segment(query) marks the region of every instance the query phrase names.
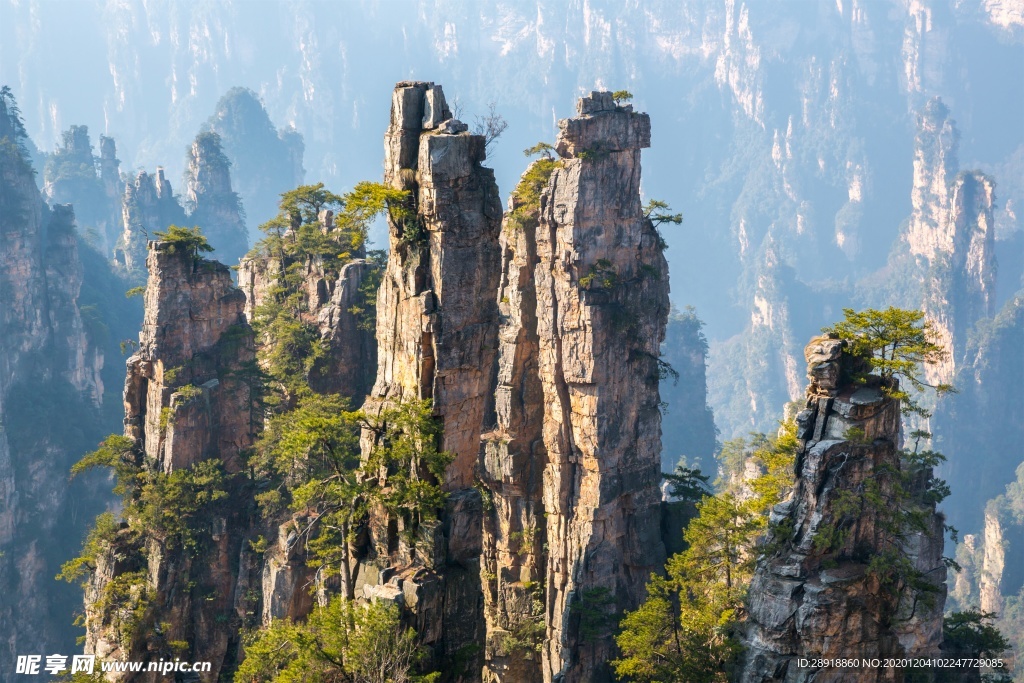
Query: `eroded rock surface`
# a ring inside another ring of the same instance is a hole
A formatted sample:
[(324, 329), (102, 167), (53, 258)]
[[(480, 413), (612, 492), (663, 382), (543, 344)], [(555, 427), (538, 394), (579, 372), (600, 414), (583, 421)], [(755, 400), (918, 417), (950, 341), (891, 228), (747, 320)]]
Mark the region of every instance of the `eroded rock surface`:
[[(485, 157), (485, 138), (466, 132), (466, 125), (452, 119), (440, 87), (426, 82), (400, 82), (394, 90), (390, 124), (385, 137), (385, 183), (410, 192), (409, 216), (400, 221), (389, 219), (390, 254), (377, 299), (378, 368), (376, 382), (364, 409), (371, 413), (408, 399), (433, 399), (433, 412), (443, 424), (441, 447), (455, 455), (442, 483), (450, 498), (439, 526), (420, 530), (419, 539), (411, 544), (379, 515), (371, 524), (373, 538), (354, 574), (358, 595), (400, 598), (411, 611), (421, 640), (432, 648), (435, 659), (450, 669), (453, 658), (462, 656), (469, 681), (479, 679), (479, 656), (470, 649), (483, 641), (483, 617), (479, 570), (482, 500), (473, 486), (497, 346), (497, 291), (501, 264), (498, 237), (502, 212), (493, 172), (481, 165)], [(372, 433), (364, 432), (364, 454), (372, 447)]]
[(582, 635), (580, 613), (607, 611), (609, 624), (624, 609), (634, 609), (643, 597), (646, 580), (664, 563), (664, 547), (660, 538), (660, 422), (657, 361), (669, 311), (667, 266), (656, 229), (643, 215), (640, 198), (640, 153), (651, 142), (649, 117), (617, 105), (609, 92), (597, 92), (579, 101), (577, 117), (561, 121), (556, 147), (561, 158), (541, 199), (535, 274), (540, 375), (544, 405), (543, 440), (547, 454), (543, 486), (548, 554), (545, 572), (547, 631), (542, 655), (544, 680), (570, 683), (612, 680), (608, 663), (614, 652), (611, 627)]
[[(495, 429), (485, 434), (481, 450), (480, 477), (486, 488), (488, 505), (484, 508), (482, 574), (487, 632), (484, 681), (538, 681), (542, 678), (539, 654), (529, 645), (543, 633), (545, 617), (543, 608), (546, 524), (543, 503), (543, 474), (547, 459), (543, 438), (544, 400), (539, 371), (539, 343), (537, 327), (537, 298), (534, 271), (538, 264), (536, 233), (539, 224), (540, 202), (528, 206), (513, 193), (499, 239), (502, 249), (502, 273), (498, 296), (500, 319), (495, 404)], [(534, 173), (550, 172), (551, 161), (536, 161), (524, 174), (524, 183)]]
[[(749, 617), (742, 637), (745, 649), (739, 679), (744, 683), (850, 681), (848, 671), (797, 666), (798, 658), (923, 657), (939, 655), (946, 572), (942, 559), (943, 517), (926, 506), (928, 534), (911, 533), (903, 543), (886, 529), (886, 509), (862, 503), (851, 513), (849, 500), (860, 500), (869, 482), (876, 482), (884, 500), (892, 493), (890, 472), (900, 470), (901, 416), (899, 402), (887, 397), (876, 380), (865, 385), (852, 383), (849, 377), (859, 361), (843, 351), (843, 341), (817, 336), (805, 349), (810, 382), (805, 408), (797, 417), (800, 446), (796, 460), (797, 476), (792, 495), (772, 511), (772, 523), (791, 529), (788, 538), (769, 535), (768, 542), (782, 542), (779, 550), (760, 560), (749, 590)], [(870, 559), (896, 545), (904, 548), (911, 563), (936, 590), (931, 600), (914, 603), (911, 592), (898, 593), (867, 570)], [(897, 668), (860, 669), (857, 681), (902, 681), (902, 674)], [(919, 493), (931, 482), (930, 468), (915, 472), (910, 492)], [(825, 542), (833, 530), (841, 532)]]
[[(254, 361), (253, 334), (243, 315), (245, 296), (233, 284), (227, 266), (199, 258), (168, 242), (150, 242), (144, 320), (138, 351), (129, 358), (125, 390), (125, 432), (146, 455), (149, 466), (167, 475), (215, 458), (221, 462), (229, 478), (242, 469), (241, 451), (251, 446), (259, 420), (245, 376), (246, 366)], [(189, 643), (189, 658), (211, 662), (213, 680), (238, 645), (231, 623), (247, 608), (236, 586), (245, 587), (254, 568), (243, 543), (246, 527), (245, 506), (227, 504), (214, 518), (201, 520), (212, 532), (201, 553), (155, 534), (147, 534), (132, 548), (123, 531), (99, 561), (86, 592), (86, 651), (107, 659), (145, 660), (165, 655), (158, 644), (176, 641)], [(143, 642), (125, 637), (125, 626), (114, 626), (104, 613), (102, 596), (108, 584), (133, 572), (145, 572), (145, 590), (157, 600), (141, 601), (144, 623), (163, 624), (158, 636)], [(156, 674), (144, 673), (130, 680), (156, 680)]]

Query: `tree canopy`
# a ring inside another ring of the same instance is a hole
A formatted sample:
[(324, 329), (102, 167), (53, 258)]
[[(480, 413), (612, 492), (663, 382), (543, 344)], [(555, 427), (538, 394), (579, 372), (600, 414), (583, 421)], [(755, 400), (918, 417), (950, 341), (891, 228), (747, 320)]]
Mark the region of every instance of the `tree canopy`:
[(181, 251), (194, 259), (198, 259), (201, 253), (208, 253), (214, 250), (198, 226), (189, 228), (175, 225), (171, 225), (164, 231), (155, 231), (154, 236), (160, 240), (169, 243), (169, 252), (174, 253)]
[[(930, 415), (910, 393), (906, 385), (918, 392), (931, 388), (939, 395), (955, 391), (951, 384), (943, 383), (929, 384), (924, 377), (921, 366), (940, 363), (948, 359), (949, 353), (939, 342), (934, 325), (926, 319), (923, 311), (901, 309), (891, 306), (885, 310), (867, 309), (860, 312), (844, 307), (844, 320), (824, 328), (822, 332), (834, 334), (848, 343), (847, 352), (867, 358), (870, 368), (883, 379), (883, 391), (892, 398), (900, 400), (905, 411), (926, 417)], [(864, 382), (864, 375), (854, 378)]]

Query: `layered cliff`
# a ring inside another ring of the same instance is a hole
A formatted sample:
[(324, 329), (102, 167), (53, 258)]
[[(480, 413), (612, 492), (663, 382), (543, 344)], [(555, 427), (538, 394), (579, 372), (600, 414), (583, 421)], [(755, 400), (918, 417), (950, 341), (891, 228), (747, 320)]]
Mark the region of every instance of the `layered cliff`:
[[(484, 639), (479, 567), (481, 498), (473, 486), (497, 343), (497, 292), (501, 260), (498, 242), (502, 209), (492, 171), (481, 165), (485, 157), (485, 138), (467, 132), (467, 126), (452, 118), (440, 85), (405, 81), (397, 85), (392, 98), (391, 121), (385, 137), (385, 184), (410, 193), (406, 211), (388, 216), (390, 252), (377, 299), (378, 376), (363, 410), (372, 416), (402, 401), (431, 399), (433, 412), (442, 427), (439, 447), (454, 457), (439, 483), (449, 496), (440, 526), (402, 531), (379, 510), (371, 524), (371, 546), (364, 549), (355, 579), (357, 596), (400, 591), (412, 613), (421, 640), (432, 648), (434, 659), (451, 667), (455, 656), (463, 657), (467, 671), (480, 671), (473, 648)], [(363, 431), (364, 458), (375, 446), (375, 433)]]
[[(536, 290), (539, 367), (544, 404), (543, 439), (547, 454), (543, 488), (548, 554), (544, 578), (548, 622), (542, 658), (544, 679), (566, 682), (611, 680), (607, 662), (615, 651), (607, 621), (624, 609), (635, 608), (642, 598), (646, 580), (665, 560), (660, 536), (660, 468), (659, 355), (668, 313), (668, 272), (659, 234), (642, 212), (640, 197), (640, 152), (650, 144), (650, 118), (616, 103), (609, 92), (596, 92), (578, 102), (578, 116), (560, 121), (556, 149), (560, 159), (542, 196), (537, 238)], [(583, 622), (583, 614), (595, 615), (598, 625)]]
[(248, 250), (248, 238), (240, 199), (232, 189), (232, 180), (230, 174), (230, 162), (222, 149), (220, 136), (215, 133), (199, 133), (188, 150), (188, 163), (185, 175), (185, 205), (190, 223), (202, 227), (217, 260), (230, 265), (236, 264)]
[[(744, 652), (738, 680), (748, 683), (772, 681), (848, 681), (852, 672), (834, 668), (800, 667), (798, 659), (937, 655), (941, 644), (946, 571), (942, 558), (943, 519), (925, 494), (934, 482), (930, 467), (912, 464), (901, 450), (900, 403), (884, 394), (881, 378), (869, 376), (867, 384), (850, 382), (863, 360), (846, 353), (840, 339), (818, 336), (805, 349), (810, 382), (805, 407), (797, 417), (798, 433), (797, 476), (792, 495), (773, 510), (767, 547), (772, 548), (759, 562), (748, 593), (748, 619), (742, 634)], [(855, 673), (859, 681), (902, 681), (898, 668), (861, 668)], [(909, 528), (904, 510), (922, 515), (922, 528)]]
[(253, 335), (244, 316), (245, 295), (233, 286), (229, 268), (197, 257), (186, 244), (150, 241), (147, 262), (149, 273), (145, 296), (145, 317), (137, 351), (128, 359), (124, 394), (126, 454), (135, 465), (135, 494), (125, 504), (126, 523), (105, 539), (86, 588), (86, 650), (105, 659), (142, 660), (176, 655), (212, 662), (214, 679), (238, 646), (237, 628), (249, 605), (236, 589), (239, 576), (250, 570), (242, 540), (248, 524), (245, 498), (234, 475), (242, 470), (242, 452), (251, 446), (258, 419), (254, 419), (252, 385), (245, 369), (254, 359)]
[(15, 673), (15, 656), (20, 653), (52, 651), (58, 646), (70, 649), (74, 641), (66, 619), (51, 618), (73, 595), (52, 584), (67, 546), (77, 545), (84, 530), (73, 514), (77, 504), (91, 512), (95, 503), (80, 489), (70, 496), (66, 472), (87, 440), (94, 438), (97, 406), (101, 399), (103, 353), (89, 324), (98, 318), (84, 319), (78, 303), (84, 275), (75, 232), (75, 215), (69, 205), (46, 206), (36, 184), (25, 146), (26, 136), (13, 98), (5, 87), (0, 95), (0, 345), (0, 630), (4, 635), (4, 646), (0, 650), (0, 679), (7, 680)]

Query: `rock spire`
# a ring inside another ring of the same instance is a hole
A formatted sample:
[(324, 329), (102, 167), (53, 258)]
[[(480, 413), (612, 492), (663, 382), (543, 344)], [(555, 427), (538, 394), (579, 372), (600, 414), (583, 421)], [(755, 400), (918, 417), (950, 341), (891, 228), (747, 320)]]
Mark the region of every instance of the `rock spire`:
[[(844, 341), (826, 336), (813, 338), (805, 350), (810, 381), (805, 407), (796, 417), (800, 442), (796, 463), (797, 477), (792, 495), (772, 511), (774, 530), (767, 542), (780, 544), (779, 549), (759, 561), (749, 592), (749, 617), (743, 637), (745, 649), (739, 679), (742, 683), (789, 682), (837, 682), (850, 680), (851, 671), (799, 667), (798, 658), (927, 657), (940, 655), (946, 570), (943, 560), (943, 519), (932, 504), (923, 506), (928, 533), (911, 533), (902, 541), (892, 534), (893, 477), (905, 469), (900, 453), (901, 431), (900, 404), (883, 393), (878, 377), (870, 377), (867, 384), (854, 383), (849, 379), (863, 361), (844, 352)], [(926, 596), (884, 584), (868, 563), (896, 546), (934, 590)], [(902, 681), (900, 670), (882, 667), (858, 669), (857, 681)], [(921, 493), (933, 480), (930, 467), (912, 473), (909, 494)], [(866, 502), (865, 491), (873, 485), (886, 504), (880, 507)]]

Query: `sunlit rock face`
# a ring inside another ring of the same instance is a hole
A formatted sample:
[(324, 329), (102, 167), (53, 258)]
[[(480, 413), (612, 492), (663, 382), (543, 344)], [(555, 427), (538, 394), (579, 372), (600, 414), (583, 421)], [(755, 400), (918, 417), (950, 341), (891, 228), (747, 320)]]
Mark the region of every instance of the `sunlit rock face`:
[(544, 408), (542, 436), (547, 455), (543, 481), (543, 504), (548, 513), (546, 528), (548, 554), (544, 576), (548, 622), (542, 662), (545, 681), (609, 681), (613, 644), (610, 632), (583, 638), (576, 614), (600, 595), (608, 599), (602, 609), (628, 610), (639, 604), (648, 575), (662, 566), (665, 551), (660, 538), (660, 468), (661, 442), (657, 360), (669, 310), (667, 265), (657, 231), (643, 213), (639, 194), (641, 150), (650, 144), (650, 119), (628, 106), (619, 106), (608, 92), (597, 92), (578, 101), (578, 116), (560, 121), (556, 148), (559, 159), (542, 197), (536, 240), (535, 276), (540, 375)]
[[(219, 460), (229, 476), (243, 470), (242, 453), (251, 446), (260, 421), (244, 371), (255, 359), (253, 333), (244, 316), (245, 295), (233, 285), (229, 269), (220, 263), (196, 257), (177, 243), (149, 242), (144, 321), (137, 351), (128, 359), (124, 393), (125, 433), (146, 456), (146, 465), (166, 475), (211, 460)], [(228, 487), (239, 498), (208, 522), (213, 531), (209, 545), (199, 554), (154, 535), (131, 541), (126, 530), (116, 535), (98, 562), (86, 590), (86, 651), (105, 659), (142, 660), (156, 656), (148, 643), (123, 638), (119, 626), (108, 619), (105, 597), (107, 585), (133, 572), (144, 572), (145, 591), (160, 598), (148, 607), (147, 617), (162, 625), (161, 638), (189, 643), (192, 658), (211, 662), (214, 677), (238, 652), (231, 624), (238, 624), (248, 606), (236, 587), (246, 588), (252, 572), (250, 550), (243, 540), (247, 534), (245, 494)], [(157, 674), (147, 673), (130, 680), (154, 681)]]
[[(354, 573), (357, 596), (399, 596), (411, 611), (419, 635), (440, 666), (449, 666), (452, 658), (473, 651), (466, 666), (472, 681), (479, 677), (484, 625), (480, 573), (482, 499), (473, 485), (486, 409), (491, 400), (493, 369), (497, 349), (498, 311), (495, 297), (501, 272), (501, 255), (498, 240), (502, 214), (493, 172), (481, 165), (485, 158), (485, 137), (468, 133), (466, 125), (452, 118), (440, 85), (423, 82), (401, 82), (392, 95), (391, 122), (385, 136), (385, 183), (410, 193), (407, 218), (398, 221), (389, 217), (389, 256), (377, 300), (377, 377), (364, 409), (371, 413), (408, 399), (432, 399), (434, 413), (443, 426), (440, 446), (454, 455), (441, 483), (450, 496), (439, 527), (423, 530), (413, 542), (379, 514), (371, 522), (371, 538)], [(364, 454), (373, 447), (373, 433), (363, 431)]]
[[(843, 341), (825, 336), (812, 339), (805, 351), (810, 382), (805, 407), (796, 417), (800, 442), (796, 463), (797, 478), (791, 496), (772, 510), (771, 521), (791, 533), (770, 532), (767, 542), (781, 545), (759, 561), (749, 591), (748, 619), (741, 635), (745, 650), (738, 680), (744, 683), (836, 681), (848, 680), (849, 671), (799, 666), (798, 659), (902, 656), (926, 657), (940, 654), (946, 571), (943, 561), (943, 518), (932, 505), (925, 508), (927, 533), (913, 533), (903, 542), (887, 526), (885, 509), (866, 505), (851, 513), (844, 501), (861, 494), (867, 481), (876, 482), (883, 500), (892, 494), (891, 471), (900, 471), (901, 416), (899, 402), (887, 397), (877, 379), (864, 384), (850, 382), (851, 371), (864, 361), (843, 352)], [(899, 592), (881, 583), (868, 567), (871, 558), (895, 546), (904, 548), (911, 563), (935, 589), (930, 601), (916, 601), (910, 591)], [(902, 681), (898, 668), (860, 669), (858, 681)], [(913, 473), (912, 494), (925, 490), (932, 478), (930, 467)], [(834, 542), (821, 543), (821, 535), (836, 529), (844, 531)]]
[(994, 314), (996, 275), (995, 246), (995, 180), (978, 171), (960, 172), (958, 156), (960, 135), (949, 109), (936, 97), (929, 101), (919, 116), (915, 148), (912, 200), (913, 211), (902, 239), (915, 262), (921, 282), (922, 306), (935, 326), (939, 342), (950, 352), (946, 361), (926, 366), (926, 376), (933, 382), (950, 382), (967, 349), (968, 336), (975, 323)]

